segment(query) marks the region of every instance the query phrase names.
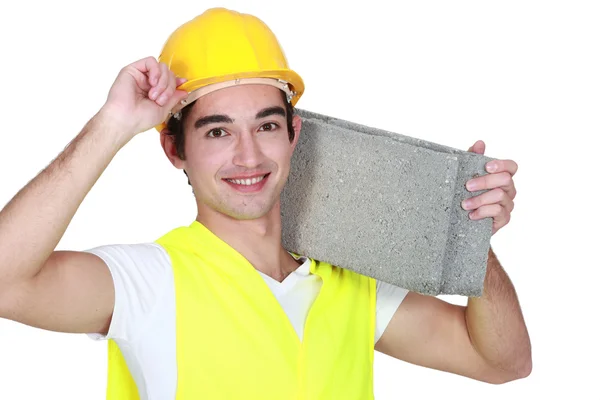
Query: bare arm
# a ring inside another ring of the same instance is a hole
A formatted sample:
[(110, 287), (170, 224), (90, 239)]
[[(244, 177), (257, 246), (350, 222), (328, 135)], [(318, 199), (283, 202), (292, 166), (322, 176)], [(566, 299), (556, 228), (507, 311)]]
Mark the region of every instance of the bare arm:
[(118, 134), (106, 121), (102, 114), (97, 114), (53, 162), (24, 187), (0, 212), (0, 315), (23, 323), (53, 330), (70, 331), (87, 330), (91, 332), (105, 331), (109, 321), (114, 303), (114, 295), (111, 277), (107, 268), (99, 258), (91, 254), (72, 252), (53, 252), (83, 200), (119, 149)]
[(530, 339), (514, 286), (499, 262), (494, 252), (490, 248), (488, 258), (488, 265), (484, 287), (484, 295), (480, 298), (469, 298), (466, 310), (466, 323), (472, 344), (479, 354), (493, 367), (515, 377), (521, 377), (528, 376), (532, 367)]
[(416, 293), (409, 293), (394, 315), (383, 335), (376, 345), (377, 350), (396, 358), (415, 364), (461, 375), (491, 383), (502, 383), (528, 376), (531, 370), (531, 349), (529, 337), (513, 286), (490, 248), (487, 272), (484, 284), (484, 292), (482, 298), (469, 298), (467, 307), (450, 304), (434, 297), (421, 295)]
[[(82, 252), (54, 251), (82, 201), (119, 150), (136, 134), (158, 124), (185, 92), (175, 91), (176, 78), (163, 66), (150, 57), (125, 67), (118, 76), (101, 111), (88, 122), (82, 131), (51, 164), (26, 185), (0, 212), (0, 316), (47, 329), (70, 332), (105, 332), (109, 324), (114, 304), (114, 290), (110, 273), (102, 260), (94, 255)], [(161, 99), (162, 105), (147, 98), (150, 89), (166, 94), (167, 100)], [(151, 78), (155, 78), (155, 85), (150, 85)]]

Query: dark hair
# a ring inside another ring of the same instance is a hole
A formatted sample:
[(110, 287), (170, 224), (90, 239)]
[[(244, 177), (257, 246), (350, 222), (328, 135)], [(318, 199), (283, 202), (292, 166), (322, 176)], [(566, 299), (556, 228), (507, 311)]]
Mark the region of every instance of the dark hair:
[[(181, 111), (181, 118), (178, 119), (171, 117), (167, 124), (167, 135), (171, 137), (174, 142), (178, 156), (181, 160), (185, 160), (185, 153), (184, 148), (185, 140), (184, 129), (185, 121), (195, 103), (195, 101), (184, 107)], [(288, 136), (291, 143), (294, 140), (295, 134), (292, 123), (293, 117), (295, 111), (291, 103), (287, 101), (287, 97), (285, 91), (280, 91), (285, 105), (287, 127), (288, 131)], [(188, 183), (191, 187), (191, 184), (188, 176)], [(187, 176), (185, 169), (183, 172)]]

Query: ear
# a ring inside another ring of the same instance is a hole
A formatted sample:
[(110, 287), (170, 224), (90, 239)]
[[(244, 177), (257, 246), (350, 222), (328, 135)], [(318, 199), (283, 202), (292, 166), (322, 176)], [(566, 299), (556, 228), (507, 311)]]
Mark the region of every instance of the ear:
[(294, 138), (291, 144), (292, 146), (292, 150), (294, 150), (298, 142), (301, 130), (302, 122), (302, 118), (298, 115), (294, 115), (292, 121), (292, 126), (294, 130)]
[(161, 145), (166, 155), (172, 164), (178, 169), (183, 169), (185, 162), (179, 158), (175, 144), (174, 137), (169, 134), (167, 127), (160, 132), (160, 137)]

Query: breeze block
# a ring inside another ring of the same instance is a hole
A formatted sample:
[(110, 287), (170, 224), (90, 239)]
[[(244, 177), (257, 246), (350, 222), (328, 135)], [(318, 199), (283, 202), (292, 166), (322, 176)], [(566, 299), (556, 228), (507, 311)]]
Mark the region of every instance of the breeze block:
[(445, 294), (478, 297), (482, 294), (492, 230), (492, 219), (472, 220), (461, 206), (462, 200), (483, 193), (466, 191), (465, 184), (470, 178), (486, 174), (485, 164), (493, 158), (303, 110), (296, 109), (303, 121), (300, 137), (292, 159), (289, 177), (281, 197), (282, 245), (289, 251), (333, 264), (409, 290), (429, 295)]

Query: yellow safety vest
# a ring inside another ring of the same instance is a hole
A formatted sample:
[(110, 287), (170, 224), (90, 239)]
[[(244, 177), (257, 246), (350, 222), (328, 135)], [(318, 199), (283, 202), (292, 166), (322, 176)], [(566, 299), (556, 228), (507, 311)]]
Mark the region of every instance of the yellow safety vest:
[[(239, 253), (195, 220), (191, 225), (176, 228), (157, 240), (170, 256), (174, 274), (176, 305), (177, 400), (222, 399), (268, 400), (273, 399), (325, 400), (338, 399), (373, 399), (373, 373), (376, 285), (374, 279), (322, 262), (311, 260), (310, 271), (323, 279), (322, 287), (307, 316), (302, 342), (284, 311), (256, 269)], [(120, 350), (113, 340), (109, 340), (107, 400), (139, 400), (139, 394)]]

